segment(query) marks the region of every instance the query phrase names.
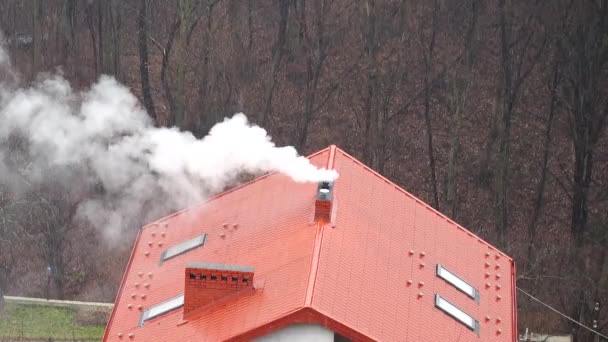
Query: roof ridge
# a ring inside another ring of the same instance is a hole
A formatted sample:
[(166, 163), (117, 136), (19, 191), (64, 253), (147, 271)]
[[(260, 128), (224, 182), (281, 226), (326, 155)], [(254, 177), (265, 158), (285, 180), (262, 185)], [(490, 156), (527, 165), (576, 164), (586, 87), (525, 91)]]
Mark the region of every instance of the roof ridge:
[[(316, 230), (313, 248), (313, 252), (306, 293), (304, 307), (308, 307), (312, 308), (312, 301), (316, 284), (316, 280), (322, 244), (322, 240), (324, 233), (325, 222), (318, 222), (315, 227)], [(337, 146), (332, 144), (328, 147), (314, 154), (312, 156), (323, 154), (321, 153), (329, 152), (326, 165), (326, 169), (330, 170), (334, 168), (335, 157), (336, 155)]]

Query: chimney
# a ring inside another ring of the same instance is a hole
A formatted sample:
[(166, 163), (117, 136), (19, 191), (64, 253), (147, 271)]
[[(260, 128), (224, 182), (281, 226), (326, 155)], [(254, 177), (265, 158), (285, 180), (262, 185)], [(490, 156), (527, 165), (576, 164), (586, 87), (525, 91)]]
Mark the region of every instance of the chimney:
[(186, 265), (185, 274), (184, 309), (184, 319), (188, 319), (198, 312), (214, 303), (223, 302), (254, 288), (253, 286), (254, 268), (250, 266), (245, 266), (191, 262)]
[(333, 188), (334, 184), (333, 181), (322, 181), (318, 183), (318, 185), (315, 206), (315, 220), (317, 221), (322, 220), (326, 222), (330, 221), (332, 207), (333, 197)]

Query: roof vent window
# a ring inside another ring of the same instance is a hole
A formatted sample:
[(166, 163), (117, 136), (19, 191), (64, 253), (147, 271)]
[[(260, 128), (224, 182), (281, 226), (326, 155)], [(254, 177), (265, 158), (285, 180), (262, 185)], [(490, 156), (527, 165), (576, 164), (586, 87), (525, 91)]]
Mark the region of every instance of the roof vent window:
[(479, 302), (479, 291), (471, 285), (459, 277), (442, 266), (438, 264), (437, 267), (437, 277), (441, 278), (467, 295), (478, 302)]
[(204, 244), (206, 240), (207, 234), (203, 234), (187, 241), (181, 243), (177, 245), (173, 246), (162, 252), (161, 257), (161, 263), (167, 260), (187, 252)]
[(473, 331), (479, 336), (479, 322), (471, 316), (449, 302), (443, 298), (439, 294), (435, 294), (435, 306), (450, 316), (466, 326), (468, 328)]
[(164, 314), (168, 312), (179, 308), (183, 306), (184, 302), (184, 295), (180, 295), (161, 303), (151, 307), (145, 310), (142, 314), (140, 321), (140, 326), (144, 326), (143, 325), (145, 321), (159, 316)]

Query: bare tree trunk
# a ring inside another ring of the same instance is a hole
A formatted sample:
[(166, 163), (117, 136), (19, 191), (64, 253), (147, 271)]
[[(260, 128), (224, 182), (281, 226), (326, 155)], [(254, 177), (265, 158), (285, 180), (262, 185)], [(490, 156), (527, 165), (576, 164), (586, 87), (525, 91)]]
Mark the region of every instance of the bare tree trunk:
[(123, 77), (121, 67), (121, 36), (122, 24), (121, 9), (117, 0), (113, 0), (107, 3), (107, 19), (106, 26), (108, 26), (107, 30), (111, 32), (106, 45), (107, 53), (106, 63), (112, 75), (114, 75), (117, 79), (122, 80)]
[(96, 36), (95, 20), (94, 15), (94, 7), (92, 3), (88, 3), (86, 7), (86, 20), (89, 33), (91, 38), (91, 42), (93, 54), (94, 72), (96, 76), (99, 74), (99, 65), (98, 48), (98, 44)]
[(584, 234), (587, 230), (588, 214), (588, 198), (591, 180), (592, 180), (593, 156), (593, 150), (592, 145), (588, 138), (589, 134), (589, 127), (576, 127), (577, 134), (582, 138), (575, 139), (574, 146), (575, 161), (574, 170), (574, 190), (573, 197), (572, 218), (571, 222), (572, 232), (578, 245), (582, 244)]
[(65, 292), (65, 263), (63, 254), (64, 252), (64, 244), (63, 240), (65, 236), (63, 227), (54, 227), (52, 222), (47, 222), (47, 250), (49, 263), (48, 268), (49, 266), (52, 288), (52, 297), (63, 300)]
[[(535, 20), (537, 11), (543, 11), (543, 3), (539, 3), (530, 8), (524, 8), (528, 13), (521, 26), (515, 31), (512, 3), (507, 4), (505, 0), (499, 0), (499, 26), (498, 30), (499, 52), (499, 67), (497, 107), (498, 111), (498, 152), (496, 164), (497, 173), (495, 183), (495, 221), (499, 244), (504, 248), (506, 243), (509, 212), (508, 208), (509, 202), (509, 183), (510, 177), (509, 173), (511, 141), (511, 130), (512, 118), (521, 87), (539, 61), (544, 49), (548, 35), (539, 29), (540, 24)], [(514, 31), (524, 39), (513, 38)], [(536, 50), (533, 49), (535, 43), (539, 44)], [(530, 56), (529, 52), (534, 52)]]
[(4, 312), (5, 306), (5, 302), (3, 290), (2, 286), (0, 286), (0, 314), (1, 316)]
[(540, 179), (537, 186), (536, 196), (531, 220), (528, 226), (527, 232), (528, 236), (528, 243), (527, 258), (525, 269), (528, 271), (534, 267), (536, 260), (535, 243), (537, 232), (537, 225), (544, 203), (543, 199), (545, 190), (549, 156), (550, 152), (552, 127), (556, 108), (558, 86), (560, 82), (560, 66), (558, 62), (554, 62), (553, 73), (550, 83), (550, 96), (549, 111), (544, 140), (543, 157), (541, 165)]
[(120, 28), (120, 17), (116, 7), (116, 0), (98, 0), (98, 25), (99, 63), (102, 74), (113, 75), (118, 76), (119, 68), (119, 57), (118, 36)]
[(494, 99), (494, 109), (492, 113), (492, 117), (490, 121), (487, 140), (485, 142), (479, 165), (478, 183), (485, 187), (489, 187), (490, 184), (493, 177), (493, 171), (491, 168), (491, 162), (494, 154), (496, 141), (497, 141), (499, 128), (499, 119), (501, 116), (501, 110), (504, 96), (501, 85), (502, 83), (501, 79), (502, 73), (498, 72), (496, 77)]
[(505, 0), (499, 0), (500, 9), (499, 18), (500, 66), (500, 84), (501, 100), (498, 104), (499, 108), (499, 128), (496, 184), (495, 188), (496, 196), (495, 209), (496, 229), (498, 233), (500, 245), (504, 247), (506, 236), (506, 230), (508, 222), (508, 211), (507, 207), (508, 203), (507, 195), (508, 187), (508, 175), (510, 151), (510, 144), (511, 122), (512, 113), (509, 98), (509, 94), (512, 84), (511, 53), (509, 45), (511, 41), (511, 27), (507, 17)]
[[(436, 39), (437, 24), (439, 8), (439, 4), (438, 0), (434, 1), (431, 35), (427, 50), (424, 54), (425, 77), (424, 78), (425, 85), (424, 108), (424, 116), (426, 129), (427, 147), (431, 179), (433, 207), (439, 210), (439, 200), (437, 187), (435, 162), (433, 146), (433, 135), (432, 131), (430, 102), (432, 97), (430, 84), (433, 71), (432, 69)], [(421, 31), (421, 39), (423, 35)]]
[(104, 32), (103, 23), (105, 19), (106, 14), (104, 10), (104, 4), (107, 3), (103, 0), (97, 0), (97, 15), (96, 19), (97, 31), (97, 45), (98, 43), (97, 50), (98, 54), (97, 55), (98, 59), (97, 62), (99, 73), (104, 73), (105, 55), (105, 40), (106, 32)]
[(587, 231), (588, 209), (588, 199), (592, 175), (594, 151), (604, 129), (608, 114), (608, 101), (604, 100), (606, 95), (602, 86), (608, 61), (608, 43), (605, 36), (608, 29), (607, 10), (608, 5), (604, 1), (604, 7), (594, 3), (577, 4), (574, 8), (574, 27), (568, 29), (560, 45), (562, 56), (568, 61), (566, 77), (569, 81), (564, 88), (565, 97), (570, 109), (570, 125), (574, 151), (573, 199), (571, 229), (575, 241), (580, 247)]
[(175, 55), (175, 84), (174, 107), (172, 110), (173, 125), (184, 128), (190, 124), (186, 111), (186, 98), (185, 93), (187, 80), (186, 76), (188, 64), (189, 47), (188, 38), (189, 29), (193, 22), (194, 18), (194, 13), (196, 6), (195, 1), (189, 0), (178, 0), (177, 5), (178, 27), (175, 36), (175, 47), (174, 51)]
[(248, 40), (247, 47), (249, 50), (252, 46), (253, 42), (253, 31), (254, 33), (253, 24), (253, 20), (254, 14), (253, 12), (254, 0), (249, 0), (248, 3)]
[(176, 32), (179, 27), (179, 20), (176, 18), (172, 25), (167, 42), (165, 48), (161, 50), (163, 54), (161, 65), (161, 82), (166, 100), (168, 105), (169, 111), (169, 117), (167, 121), (169, 125), (173, 125), (175, 121), (174, 117), (173, 117), (175, 110), (176, 105), (167, 74), (169, 69), (170, 57)]
[(201, 135), (206, 134), (219, 118), (216, 110), (212, 110), (211, 106), (213, 102), (211, 85), (212, 83), (211, 52), (210, 44), (212, 37), (213, 11), (213, 4), (207, 1), (204, 11), (205, 24), (203, 32), (203, 42), (201, 49), (202, 62), (199, 70), (198, 95), (198, 104), (199, 114), (195, 119), (195, 131)]
[(159, 124), (154, 105), (153, 99), (151, 94), (151, 90), (149, 78), (149, 61), (147, 39), (149, 28), (148, 29), (147, 3), (148, 0), (140, 0), (140, 6), (138, 16), (138, 47), (140, 66), (140, 75), (143, 99), (144, 107), (157, 126)]
[(4, 268), (0, 267), (0, 317), (1, 317), (4, 311), (5, 307), (4, 290), (8, 279), (6, 279), (6, 273)]
[(232, 53), (231, 58), (232, 62), (228, 69), (224, 74), (228, 81), (227, 83), (229, 88), (227, 97), (225, 101), (226, 106), (222, 112), (226, 113), (242, 112), (245, 111), (244, 95), (243, 91), (251, 80), (254, 73), (254, 68), (253, 57), (250, 50), (246, 48), (246, 45), (241, 34), (244, 12), (242, 6), (244, 3), (240, 0), (231, 0), (227, 3), (229, 24), (232, 29), (231, 39)]
[[(452, 100), (454, 103), (453, 108), (449, 109), (449, 131), (450, 147), (448, 153), (448, 166), (446, 184), (446, 192), (445, 213), (450, 217), (455, 218), (456, 212), (457, 184), (456, 180), (457, 174), (456, 170), (458, 154), (460, 147), (459, 136), (462, 119), (462, 112), (464, 109), (465, 99), (461, 97), (462, 98)], [(464, 96), (455, 94), (451, 96)]]
[(33, 37), (31, 50), (32, 54), (32, 65), (31, 74), (32, 80), (37, 73), (38, 68), (43, 69), (41, 50), (42, 52), (43, 33), (41, 27), (41, 20), (40, 16), (43, 9), (42, 3), (38, 0), (33, 0), (32, 17), (32, 37)]
[(68, 0), (64, 2), (63, 13), (63, 40), (62, 63), (67, 70), (72, 71), (74, 66), (72, 59), (71, 61), (72, 52), (74, 49), (75, 37), (76, 5), (75, 0)]
[(272, 49), (272, 60), (270, 77), (266, 82), (264, 93), (264, 109), (259, 114), (258, 121), (262, 126), (266, 126), (268, 118), (271, 114), (273, 96), (277, 81), (277, 76), (280, 69), (285, 50), (286, 37), (289, 13), (289, 7), (290, 3), (287, 1), (279, 1), (278, 3), (280, 16), (277, 34), (277, 40)]
[(294, 146), (299, 152), (303, 149), (307, 140), (309, 127), (315, 112), (319, 110), (323, 105), (331, 96), (337, 85), (332, 86), (324, 95), (324, 97), (318, 102), (319, 84), (322, 76), (325, 63), (327, 57), (328, 43), (325, 30), (325, 22), (330, 3), (326, 0), (314, 0), (314, 37), (311, 37), (311, 33), (307, 26), (306, 9), (306, 1), (300, 0), (299, 15), (300, 34), (303, 39), (306, 57), (306, 84), (304, 93), (304, 109), (297, 121), (297, 125)]
[(461, 76), (457, 71), (450, 82), (451, 84), (448, 105), (448, 111), (450, 123), (449, 128), (450, 147), (448, 153), (448, 166), (446, 186), (446, 199), (445, 210), (448, 215), (454, 218), (456, 214), (457, 183), (456, 179), (457, 175), (456, 173), (459, 149), (460, 147), (459, 136), (463, 112), (464, 112), (472, 77), (473, 70), (477, 55), (477, 51), (474, 40), (476, 36), (479, 11), (479, 7), (478, 0), (470, 0), (471, 12), (471, 18), (466, 32), (464, 46), (464, 70)]
[(365, 4), (367, 28), (366, 37), (367, 68), (366, 91), (364, 102), (364, 111), (366, 118), (366, 139), (364, 159), (369, 166), (374, 170), (378, 170), (380, 165), (378, 150), (380, 142), (379, 139), (379, 119), (380, 113), (374, 105), (376, 96), (377, 80), (376, 43), (376, 12), (374, 0), (367, 0)]

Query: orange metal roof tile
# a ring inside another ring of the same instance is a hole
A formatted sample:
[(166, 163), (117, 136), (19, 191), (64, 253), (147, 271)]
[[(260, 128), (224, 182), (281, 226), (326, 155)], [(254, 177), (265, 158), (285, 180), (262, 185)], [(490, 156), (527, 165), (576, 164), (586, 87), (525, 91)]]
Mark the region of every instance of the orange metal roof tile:
[[(316, 184), (297, 184), (281, 174), (271, 174), (222, 194), (199, 206), (182, 211), (144, 227), (138, 236), (103, 341), (129, 341), (128, 334), (141, 341), (221, 341), (226, 340), (245, 341), (295, 322), (317, 322), (355, 340), (406, 341), (452, 341), (456, 336), (461, 341), (515, 341), (516, 327), (513, 260), (340, 150), (333, 146), (309, 157), (314, 165), (334, 167), (340, 175), (334, 190), (334, 226), (313, 223)], [(145, 322), (140, 328), (139, 304), (144, 309), (183, 293), (185, 264), (192, 261), (229, 264), (250, 265), (255, 268), (255, 279), (263, 279), (264, 288), (252, 295), (240, 297), (191, 321), (183, 321), (182, 308)], [(479, 336), (433, 306), (435, 292), (479, 320)], [(479, 304), (434, 275), (438, 262), (476, 287), (480, 293)], [(201, 234), (208, 233), (205, 245), (159, 264), (161, 251)]]

